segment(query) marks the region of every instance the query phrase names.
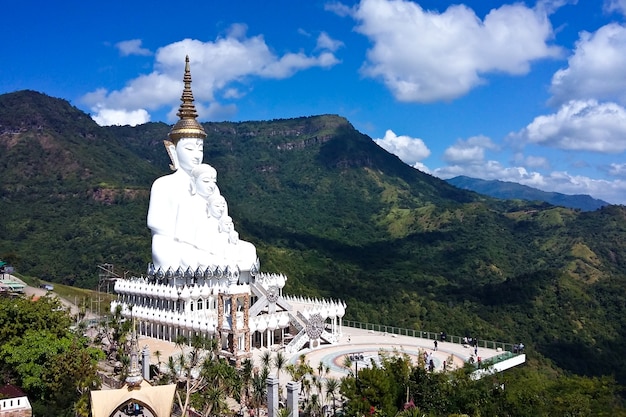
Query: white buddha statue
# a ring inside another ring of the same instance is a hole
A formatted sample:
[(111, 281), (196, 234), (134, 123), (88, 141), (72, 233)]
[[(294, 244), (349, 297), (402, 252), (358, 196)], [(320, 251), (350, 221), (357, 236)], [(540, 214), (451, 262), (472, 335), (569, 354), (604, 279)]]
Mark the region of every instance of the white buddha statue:
[(192, 196), (191, 191), (191, 171), (203, 161), (203, 141), (206, 136), (205, 131), (196, 119), (197, 115), (193, 101), (193, 95), (191, 91), (191, 77), (189, 67), (189, 60), (187, 56), (185, 65), (184, 88), (181, 99), (182, 103), (177, 114), (180, 118), (168, 135), (170, 140), (166, 142), (166, 147), (171, 158), (174, 173), (161, 177), (154, 181), (151, 191), (147, 220), (147, 224), (152, 232), (152, 257), (154, 266), (157, 271), (160, 267), (164, 272), (171, 267), (173, 271), (181, 266), (181, 248), (177, 234), (184, 234), (186, 228), (177, 227), (179, 208), (188, 203)]
[(178, 214), (176, 236), (179, 242), (183, 243), (181, 256), (183, 269), (190, 267), (195, 270), (198, 266), (205, 268), (210, 265), (220, 265), (225, 263), (220, 252), (220, 245), (217, 237), (219, 233), (218, 222), (210, 213), (210, 198), (219, 196), (221, 201), (226, 201), (220, 195), (216, 182), (217, 172), (213, 167), (207, 164), (200, 164), (192, 170), (191, 192), (192, 196), (188, 204), (180, 207)]
[(257, 259), (256, 248), (252, 243), (239, 239), (239, 234), (235, 229), (231, 216), (225, 215), (220, 219), (219, 226), (220, 235), (219, 239), (222, 243), (224, 256), (227, 264), (234, 264), (238, 266), (240, 270), (249, 270), (256, 261)]
[(256, 248), (251, 243), (240, 240), (228, 212), (226, 199), (221, 195), (217, 186), (217, 171), (208, 164), (202, 164), (203, 154), (203, 142), (207, 135), (202, 126), (198, 123), (191, 86), (191, 78), (188, 58), (185, 65), (184, 88), (181, 99), (182, 103), (177, 114), (180, 118), (169, 133), (169, 141), (164, 142), (172, 162), (171, 168), (176, 172), (156, 179), (152, 186), (147, 219), (147, 223), (152, 232), (152, 258), (155, 272), (161, 269), (165, 274), (170, 268), (173, 272), (181, 268), (184, 272), (189, 268), (194, 270), (212, 265), (228, 266), (237, 265), (240, 271), (249, 271), (254, 266), (258, 270), (258, 260), (256, 256)]

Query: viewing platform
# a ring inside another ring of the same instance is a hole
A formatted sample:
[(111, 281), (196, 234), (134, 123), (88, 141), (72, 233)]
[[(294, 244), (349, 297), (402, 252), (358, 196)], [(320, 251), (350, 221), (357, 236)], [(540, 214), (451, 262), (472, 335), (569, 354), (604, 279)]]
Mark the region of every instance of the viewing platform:
[[(279, 351), (284, 353), (289, 363), (296, 363), (303, 354), (313, 369), (317, 369), (320, 362), (331, 370), (325, 377), (341, 378), (370, 365), (372, 359), (377, 363), (380, 351), (394, 353), (407, 354), (417, 365), (418, 355), (429, 355), (433, 359), (435, 372), (443, 371), (444, 361), (448, 370), (460, 368), (473, 359), (477, 369), (474, 375), (477, 379), (491, 372), (500, 372), (525, 363), (526, 355), (514, 344), (477, 339), (477, 346), (463, 343), (462, 337), (446, 335), (446, 341), (441, 342), (441, 334), (394, 327), (348, 321), (344, 321), (341, 336), (336, 344), (323, 345), (313, 349), (304, 349), (289, 356), (281, 345), (273, 345), (270, 349), (273, 355)], [(154, 360), (154, 351), (160, 351), (162, 363), (166, 363), (169, 356), (176, 356), (181, 352), (173, 343), (157, 339), (141, 337), (139, 341), (140, 346), (147, 345)], [(261, 358), (268, 348), (256, 348), (252, 350), (255, 367), (262, 364)], [(281, 372), (280, 379), (281, 384), (289, 383), (289, 375), (285, 372)], [(352, 367), (348, 369), (344, 365), (346, 357), (351, 358)], [(478, 368), (478, 358), (479, 356), (483, 366)], [(435, 339), (438, 343), (435, 351)]]
[[(491, 372), (500, 372), (526, 362), (526, 357), (516, 344), (496, 342), (477, 339), (477, 346), (463, 343), (463, 337), (446, 335), (445, 341), (441, 341), (441, 333), (420, 331), (395, 327), (349, 321), (343, 320), (342, 337), (336, 345), (324, 345), (315, 349), (305, 349), (290, 357), (288, 362), (295, 363), (303, 353), (315, 370), (320, 362), (330, 367), (331, 371), (329, 376), (340, 378), (355, 370), (344, 367), (344, 357), (351, 358), (352, 366), (358, 368), (369, 365), (372, 358), (376, 363), (379, 351), (406, 354), (417, 363), (418, 355), (426, 353), (434, 360), (434, 371), (443, 371), (444, 362), (448, 370), (464, 367), (467, 362), (478, 364), (478, 357), (483, 366), (474, 373), (477, 379)], [(437, 346), (435, 351), (435, 341), (437, 341)]]

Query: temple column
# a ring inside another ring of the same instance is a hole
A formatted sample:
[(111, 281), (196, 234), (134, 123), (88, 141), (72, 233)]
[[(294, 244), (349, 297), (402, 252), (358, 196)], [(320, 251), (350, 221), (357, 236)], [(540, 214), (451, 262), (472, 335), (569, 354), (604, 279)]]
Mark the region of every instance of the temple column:
[(267, 399), (268, 417), (278, 417), (279, 401), (279, 379), (273, 376), (269, 376), (266, 381), (267, 385)]
[(290, 413), (289, 414), (290, 417), (299, 417), (299, 409), (298, 405), (299, 403), (299, 399), (300, 383), (295, 381), (291, 381), (287, 383), (287, 401), (286, 406)]
[(250, 300), (250, 296), (245, 296), (244, 299), (243, 311), (244, 313), (244, 325), (245, 333), (244, 348), (245, 352), (251, 352), (251, 340), (250, 342), (251, 337), (249, 329), (249, 316)]

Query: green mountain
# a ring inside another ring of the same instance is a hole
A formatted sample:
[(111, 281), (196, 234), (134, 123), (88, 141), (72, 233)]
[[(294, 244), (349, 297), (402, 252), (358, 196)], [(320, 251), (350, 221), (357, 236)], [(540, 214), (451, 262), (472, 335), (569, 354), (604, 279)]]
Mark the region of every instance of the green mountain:
[[(354, 129), (347, 120), (334, 114), (285, 120), (203, 124), (207, 133), (204, 161), (217, 168), (219, 187), (229, 204), (229, 212), (241, 237), (256, 244), (263, 271), (284, 273), (289, 277), (285, 292), (342, 299), (348, 304), (346, 319), (514, 342), (525, 342), (532, 365), (547, 364), (584, 375), (613, 375), (626, 384), (626, 363), (623, 359), (626, 323), (623, 310), (626, 305), (626, 206), (608, 206), (589, 213), (540, 203), (498, 200), (461, 189), (410, 167)], [(168, 173), (168, 157), (162, 144), (170, 127), (157, 122), (135, 127), (100, 127), (67, 102), (27, 90), (0, 96), (0, 258), (9, 261), (20, 272), (51, 281), (95, 288), (99, 264), (107, 262), (140, 275), (150, 260), (150, 234), (145, 224), (150, 185), (155, 178)]]
[(553, 205), (560, 206), (588, 211), (592, 211), (605, 206), (609, 206), (609, 202), (593, 198), (588, 195), (568, 195), (556, 192), (547, 192), (513, 182), (494, 180), (486, 180), (462, 176), (459, 176), (445, 180), (449, 183), (457, 187), (473, 191), (496, 198), (507, 199), (518, 199), (532, 201), (542, 201), (547, 202)]

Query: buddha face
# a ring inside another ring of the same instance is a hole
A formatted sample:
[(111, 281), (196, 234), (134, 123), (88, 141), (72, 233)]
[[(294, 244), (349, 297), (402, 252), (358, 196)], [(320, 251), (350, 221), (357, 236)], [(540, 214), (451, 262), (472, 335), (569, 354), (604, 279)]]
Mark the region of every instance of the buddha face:
[(203, 140), (194, 138), (182, 138), (176, 145), (176, 153), (180, 168), (187, 173), (190, 174), (192, 169), (200, 164), (203, 158)]
[(214, 217), (218, 219), (220, 219), (224, 214), (226, 210), (226, 203), (225, 199), (221, 198), (216, 199), (210, 203), (209, 209), (209, 213)]
[(197, 179), (196, 183), (197, 193), (204, 198), (208, 198), (215, 193), (217, 187), (214, 176), (207, 173), (202, 175)]
[(231, 218), (228, 216), (220, 222), (221, 230), (223, 232), (229, 233), (233, 231), (234, 229), (234, 225)]

